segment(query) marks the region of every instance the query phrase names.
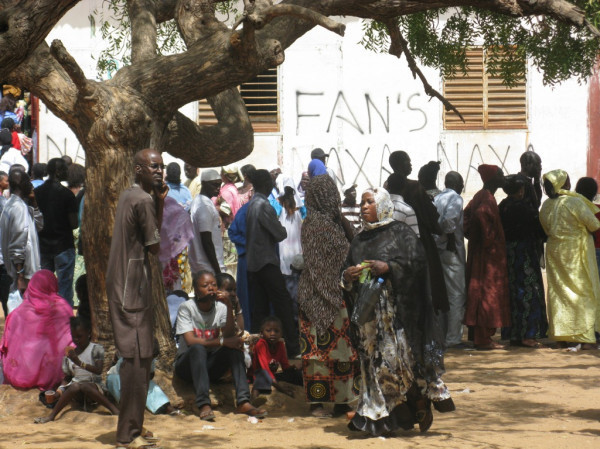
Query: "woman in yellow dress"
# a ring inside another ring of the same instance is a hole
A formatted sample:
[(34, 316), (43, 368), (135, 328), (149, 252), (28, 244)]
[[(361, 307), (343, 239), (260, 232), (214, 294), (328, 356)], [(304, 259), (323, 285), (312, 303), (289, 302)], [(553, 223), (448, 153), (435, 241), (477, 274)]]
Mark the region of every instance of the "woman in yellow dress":
[(581, 343), (584, 350), (594, 348), (596, 342), (594, 330), (600, 327), (600, 285), (593, 241), (591, 233), (600, 228), (600, 222), (594, 215), (600, 210), (586, 198), (569, 190), (571, 187), (568, 175), (564, 170), (555, 170), (543, 175), (545, 191), (549, 198), (544, 202), (540, 211), (540, 221), (548, 237), (547, 246), (547, 265), (549, 336), (556, 341)]

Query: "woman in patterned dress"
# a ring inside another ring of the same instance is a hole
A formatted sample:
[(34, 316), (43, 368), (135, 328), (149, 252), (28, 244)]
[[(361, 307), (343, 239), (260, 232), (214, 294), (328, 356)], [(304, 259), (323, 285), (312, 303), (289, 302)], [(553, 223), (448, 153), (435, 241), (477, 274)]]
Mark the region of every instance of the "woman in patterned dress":
[(321, 175), (311, 179), (306, 192), (305, 203), (307, 210), (307, 215), (301, 230), (301, 238), (304, 260), (304, 267), (299, 282), (298, 295), (303, 375), (307, 401), (311, 403), (311, 411), (314, 416), (326, 418), (332, 415), (324, 409), (323, 402), (334, 402), (333, 414), (342, 414), (350, 410), (347, 404), (355, 399), (354, 378), (356, 355), (349, 338), (349, 318), (342, 290), (339, 285), (340, 277), (349, 246), (341, 224), (341, 201), (334, 182), (328, 175)]
[(543, 346), (536, 340), (546, 337), (548, 326), (543, 281), (537, 245), (538, 241), (546, 237), (541, 225), (538, 212), (524, 197), (525, 187), (529, 180), (521, 174), (506, 176), (503, 189), (508, 196), (499, 203), (499, 210), (506, 241), (511, 319), (511, 326), (502, 328), (502, 340), (510, 340), (510, 345), (538, 348)]
[(364, 431), (376, 436), (401, 428), (408, 430), (418, 423), (421, 432), (427, 432), (433, 421), (430, 403), (440, 412), (454, 411), (454, 405), (447, 388), (441, 379), (443, 372), (443, 338), (435, 320), (431, 296), (427, 294), (426, 259), (424, 248), (414, 231), (407, 224), (392, 220), (393, 205), (387, 191), (381, 187), (365, 191), (362, 196), (361, 213), (364, 225), (363, 231), (353, 239), (342, 277), (344, 288), (352, 292), (354, 308), (359, 307), (364, 298), (359, 295), (363, 271), (367, 270), (374, 279), (381, 278), (383, 282), (381, 289), (376, 295), (373, 316), (352, 325), (358, 335), (358, 351), (361, 373), (359, 401), (356, 412), (349, 425), (350, 429)]

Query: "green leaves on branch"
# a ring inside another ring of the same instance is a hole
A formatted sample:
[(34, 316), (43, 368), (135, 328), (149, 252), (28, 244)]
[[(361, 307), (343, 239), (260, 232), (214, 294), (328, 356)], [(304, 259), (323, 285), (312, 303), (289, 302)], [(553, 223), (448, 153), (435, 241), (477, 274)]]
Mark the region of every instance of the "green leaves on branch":
[[(528, 59), (543, 72), (543, 83), (553, 85), (572, 77), (582, 81), (590, 75), (600, 49), (600, 40), (594, 37), (586, 27), (580, 29), (547, 16), (540, 16), (519, 18), (469, 7), (434, 10), (402, 16), (397, 19), (402, 34), (409, 43), (409, 50), (422, 64), (439, 69), (445, 78), (466, 70), (466, 51), (468, 47), (479, 45), (487, 48), (487, 69), (492, 75), (501, 75), (509, 86), (522, 76)], [(388, 52), (390, 41), (386, 26), (376, 21), (367, 21), (363, 23), (364, 36), (361, 42), (367, 49), (380, 52)], [(591, 23), (598, 27), (600, 23), (600, 2), (596, 0), (582, 0), (573, 2), (586, 11), (586, 16)]]

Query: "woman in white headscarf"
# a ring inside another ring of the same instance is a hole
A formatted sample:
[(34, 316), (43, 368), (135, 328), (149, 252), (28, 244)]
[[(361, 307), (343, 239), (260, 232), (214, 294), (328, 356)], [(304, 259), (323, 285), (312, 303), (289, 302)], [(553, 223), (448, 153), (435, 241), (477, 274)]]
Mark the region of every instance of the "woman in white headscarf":
[[(363, 229), (352, 242), (343, 274), (343, 286), (352, 293), (354, 310), (351, 321), (358, 338), (355, 339), (361, 367), (360, 395), (356, 413), (348, 426), (353, 430), (361, 430), (377, 436), (401, 428), (407, 430), (418, 424), (422, 433), (428, 430), (434, 420), (430, 406), (432, 402), (437, 410), (443, 412), (455, 410), (447, 388), (439, 377), (443, 374), (443, 337), (435, 323), (431, 296), (426, 293), (426, 255), (422, 244), (412, 229), (404, 223), (392, 220), (394, 207), (387, 191), (383, 188), (367, 189), (362, 195), (361, 214), (364, 224)], [(368, 282), (368, 277), (379, 281), (381, 286), (373, 295), (365, 295), (364, 282)], [(369, 303), (373, 305), (373, 311), (358, 318), (357, 312)]]

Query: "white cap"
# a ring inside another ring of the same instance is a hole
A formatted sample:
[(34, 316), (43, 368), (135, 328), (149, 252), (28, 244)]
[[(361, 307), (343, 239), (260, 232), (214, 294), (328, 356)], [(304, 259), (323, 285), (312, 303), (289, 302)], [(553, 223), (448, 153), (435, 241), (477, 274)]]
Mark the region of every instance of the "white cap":
[(206, 170), (202, 170), (201, 177), (201, 181), (204, 182), (208, 182), (212, 181), (221, 180), (221, 176), (217, 170), (211, 169), (204, 169)]

